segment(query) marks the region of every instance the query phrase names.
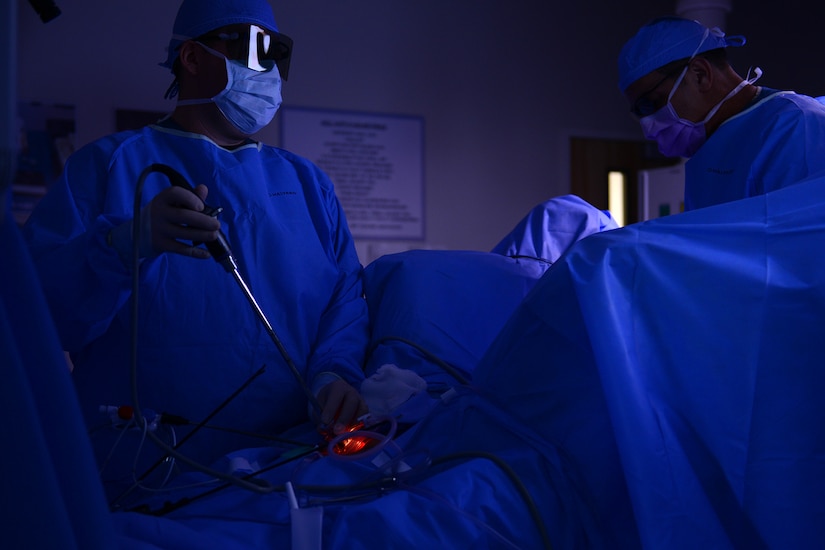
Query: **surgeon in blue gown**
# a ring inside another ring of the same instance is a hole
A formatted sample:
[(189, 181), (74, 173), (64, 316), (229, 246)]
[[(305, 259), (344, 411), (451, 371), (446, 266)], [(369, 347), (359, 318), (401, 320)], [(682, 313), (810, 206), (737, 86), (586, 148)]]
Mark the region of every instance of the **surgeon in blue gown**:
[(825, 107), (813, 98), (792, 92), (757, 86), (756, 82), (762, 71), (754, 68), (743, 80), (727, 62), (726, 48), (745, 45), (743, 36), (727, 36), (717, 28), (710, 29), (695, 21), (674, 17), (663, 17), (645, 25), (623, 47), (619, 56), (619, 85), (639, 120), (646, 137), (657, 142), (660, 150), (665, 156), (686, 158), (685, 209), (690, 210), (759, 195), (794, 184), (825, 169)]
[[(287, 77), (292, 41), (279, 32), (267, 0), (185, 0), (178, 11), (165, 65), (176, 77), (167, 94), (178, 99), (172, 115), (150, 126), (105, 137), (80, 149), (68, 160), (64, 172), (31, 215), (24, 232), (64, 348), (70, 352), (75, 385), (110, 499), (138, 480), (161, 453), (148, 442), (140, 426), (123, 429), (129, 420), (105, 411), (133, 403), (131, 366), (132, 234), (136, 188), (142, 179), (140, 218), (136, 390), (141, 408), (150, 419), (152, 411), (180, 417), (191, 425), (159, 426), (153, 432), (170, 445), (180, 442), (192, 425), (214, 413), (208, 424), (180, 446), (179, 452), (205, 465), (233, 450), (268, 444), (247, 434), (273, 434), (304, 423), (317, 408), (286, 364), (289, 357), (322, 408), (310, 418), (314, 424), (340, 429), (367, 411), (360, 394), (368, 326), (359, 262), (341, 205), (327, 176), (308, 160), (249, 138), (272, 120), (281, 101), (281, 80)], [(287, 353), (281, 353), (234, 278), (197, 243), (216, 239), (219, 228), (226, 237), (244, 279)], [(182, 175), (191, 188), (173, 186), (165, 173), (143, 171), (152, 164), (167, 165)], [(181, 465), (163, 465), (155, 475), (169, 479)], [(205, 203), (223, 209), (216, 219), (203, 212)]]

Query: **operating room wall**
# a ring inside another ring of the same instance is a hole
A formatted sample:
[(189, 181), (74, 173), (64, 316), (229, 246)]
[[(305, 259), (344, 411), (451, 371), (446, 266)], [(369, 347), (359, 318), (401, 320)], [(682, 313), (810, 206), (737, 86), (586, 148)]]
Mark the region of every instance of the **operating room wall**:
[[(623, 42), (648, 20), (669, 11), (661, 0), (568, 2), (540, 0), (422, 0), (413, 3), (382, 0), (285, 2), (272, 0), (279, 26), (296, 41), (291, 71), (283, 92), (285, 105), (375, 113), (421, 116), (425, 122), (425, 240), (400, 243), (376, 243), (370, 251), (417, 247), (488, 250), (537, 203), (570, 191), (569, 138), (641, 139), (641, 134), (617, 88), (616, 57)], [(115, 130), (115, 109), (170, 111), (174, 104), (162, 97), (172, 75), (156, 64), (163, 58), (178, 2), (167, 0), (55, 0), (63, 14), (47, 24), (41, 22), (26, 0), (19, 1), (18, 93), (20, 100), (75, 105), (77, 147)], [(774, 42), (772, 48), (760, 43), (762, 55), (781, 67), (804, 60), (812, 51), (793, 52), (783, 35), (789, 28), (759, 35)], [(728, 20), (744, 22), (735, 33), (756, 33), (772, 16), (752, 7), (739, 20), (733, 12)], [(820, 51), (818, 62), (800, 91), (816, 94), (822, 68)], [(267, 143), (278, 145), (278, 117), (260, 136)], [(803, 71), (778, 71), (780, 75), (801, 77)], [(796, 86), (793, 82), (769, 82), (778, 87)]]

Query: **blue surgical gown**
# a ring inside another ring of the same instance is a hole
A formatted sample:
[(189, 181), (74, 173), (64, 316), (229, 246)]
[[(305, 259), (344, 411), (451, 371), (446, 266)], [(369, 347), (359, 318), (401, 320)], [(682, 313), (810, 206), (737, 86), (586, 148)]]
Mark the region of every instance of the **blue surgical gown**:
[[(151, 444), (141, 446), (140, 435), (118, 431), (99, 407), (131, 404), (131, 268), (106, 241), (110, 229), (133, 218), (136, 185), (142, 170), (154, 163), (166, 164), (181, 173), (191, 185), (204, 184), (210, 188), (206, 203), (223, 209), (219, 217), (242, 276), (299, 371), (310, 386), (320, 373), (333, 372), (357, 386), (362, 379), (368, 327), (361, 277), (362, 270), (343, 211), (328, 177), (309, 161), (283, 150), (253, 142), (234, 150), (226, 150), (200, 135), (154, 125), (138, 130), (114, 134), (86, 146), (69, 158), (63, 174), (33, 212), (24, 231), (64, 348), (70, 352), (74, 366), (73, 377), (98, 460), (106, 465), (103, 481), (128, 480), (136, 456), (148, 464)], [(209, 422), (213, 428), (200, 430), (179, 449), (184, 455), (206, 464), (230, 451), (268, 442), (214, 427), (272, 435), (307, 419), (307, 398), (234, 278), (216, 262), (167, 253), (141, 261), (140, 270), (136, 383), (141, 409), (178, 415), (192, 422), (201, 421), (264, 366), (265, 370)], [(144, 179), (142, 205), (170, 184), (165, 175), (154, 172)], [(181, 439), (187, 427), (157, 431), (170, 444)], [(119, 450), (107, 460), (113, 446)]]
[(685, 209), (691, 210), (759, 195), (785, 187), (825, 170), (825, 105), (810, 97), (792, 92), (779, 92), (768, 96), (722, 124), (699, 150), (686, 164)]

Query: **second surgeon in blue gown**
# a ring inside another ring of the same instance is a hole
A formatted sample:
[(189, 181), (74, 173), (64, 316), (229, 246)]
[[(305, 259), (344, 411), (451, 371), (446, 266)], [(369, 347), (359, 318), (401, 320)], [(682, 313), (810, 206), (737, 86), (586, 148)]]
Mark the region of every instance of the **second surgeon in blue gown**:
[(745, 45), (744, 36), (726, 36), (719, 28), (710, 29), (696, 21), (674, 17), (664, 17), (645, 25), (623, 47), (619, 57), (620, 87), (631, 105), (631, 110), (639, 119), (646, 138), (655, 140), (665, 156), (686, 158), (685, 209), (690, 210), (759, 195), (791, 185), (825, 170), (825, 106), (809, 96), (755, 85), (762, 72), (755, 68), (751, 77), (743, 79), (728, 64), (725, 54), (726, 47)]
[[(180, 100), (171, 116), (151, 126), (106, 137), (83, 147), (68, 160), (64, 172), (30, 217), (24, 231), (65, 350), (71, 353), (73, 376), (104, 479), (119, 489), (141, 474), (134, 462), (148, 463), (147, 450), (130, 434), (123, 438), (99, 407), (131, 404), (130, 368), (132, 275), (130, 238), (137, 181), (145, 168), (160, 162), (179, 172), (196, 191), (171, 186), (165, 175), (152, 172), (143, 183), (140, 246), (137, 388), (142, 407), (200, 422), (249, 379), (253, 381), (210, 422), (236, 431), (200, 430), (179, 450), (206, 465), (232, 450), (266, 444), (235, 431), (275, 434), (307, 420), (307, 397), (232, 276), (209, 258), (206, 250), (191, 243), (213, 240), (219, 227), (226, 236), (242, 275), (288, 353), (324, 408), (319, 423), (347, 424), (367, 409), (355, 388), (360, 385), (367, 338), (367, 309), (362, 295), (361, 266), (342, 209), (328, 177), (308, 160), (248, 138), (272, 119), (280, 102), (280, 79), (287, 75), (290, 41), (278, 32), (270, 5), (264, 0), (185, 0), (177, 14), (166, 67), (173, 68)], [(223, 209), (216, 220), (202, 213), (204, 202)], [(264, 374), (253, 376), (264, 365)]]

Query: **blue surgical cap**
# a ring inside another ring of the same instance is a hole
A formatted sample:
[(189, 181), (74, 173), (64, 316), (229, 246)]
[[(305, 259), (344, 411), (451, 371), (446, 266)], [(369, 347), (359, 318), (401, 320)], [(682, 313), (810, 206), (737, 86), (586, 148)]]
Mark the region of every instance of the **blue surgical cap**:
[(255, 24), (273, 32), (278, 32), (272, 8), (267, 0), (184, 0), (179, 9), (174, 23), (172, 36), (169, 43), (167, 58), (160, 65), (171, 69), (178, 54), (178, 48), (185, 41), (199, 36), (221, 27), (234, 24)]
[[(710, 50), (734, 46), (741, 46), (745, 44), (745, 36), (727, 36), (718, 28), (709, 29), (697, 21), (676, 17), (664, 17), (655, 20), (641, 28), (623, 47), (620, 53), (618, 62), (619, 74), (619, 87), (623, 93), (631, 84), (655, 70), (677, 60), (688, 58)], [(701, 42), (707, 31), (707, 38)]]

